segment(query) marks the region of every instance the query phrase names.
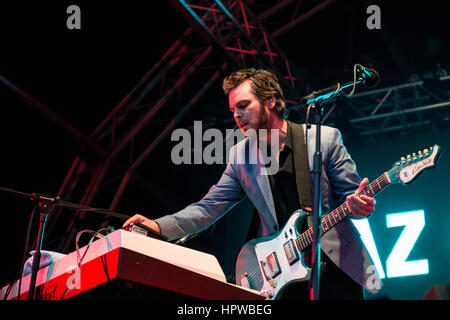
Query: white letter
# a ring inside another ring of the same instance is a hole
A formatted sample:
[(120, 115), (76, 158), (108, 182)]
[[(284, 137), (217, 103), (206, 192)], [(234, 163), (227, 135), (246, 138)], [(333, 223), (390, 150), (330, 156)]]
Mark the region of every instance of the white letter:
[[(211, 128), (206, 130), (203, 137), (203, 141), (211, 141), (213, 136), (215, 140), (204, 148), (203, 155), (203, 159), (206, 164), (214, 164), (212, 163), (220, 164), (224, 164), (223, 153), (223, 137), (221, 132), (219, 129)], [(211, 154), (214, 153), (214, 156)]]
[(381, 288), (381, 282), (379, 276), (377, 276), (377, 270), (375, 266), (373, 265), (371, 265), (367, 268), (366, 273), (372, 274), (366, 279), (367, 288), (371, 290), (375, 289), (380, 290)]
[(70, 14), (72, 15), (67, 18), (66, 25), (69, 30), (77, 29), (81, 29), (81, 11), (79, 6), (75, 5), (71, 5), (67, 7), (66, 13)]
[[(191, 150), (190, 132), (186, 129), (179, 128), (179, 129), (174, 130), (171, 136), (171, 141), (179, 141), (179, 138), (183, 138), (183, 141), (176, 145), (172, 150), (171, 155), (171, 159), (174, 164), (178, 165), (183, 163), (186, 164), (191, 164), (191, 156), (190, 158)], [(180, 151), (184, 154), (180, 157)]]
[(379, 6), (375, 5), (369, 5), (371, 6), (367, 7), (366, 13), (368, 14), (372, 14), (373, 15), (369, 16), (366, 22), (367, 28), (371, 30), (376, 29), (381, 29), (381, 11)]
[(379, 279), (384, 279), (385, 275), (383, 269), (379, 255), (374, 239), (369, 222), (367, 218), (361, 219), (350, 219), (357, 229), (360, 234), (361, 239), (367, 250), (375, 265), (376, 270), (381, 278)]
[[(226, 159), (229, 159), (229, 156), (230, 150), (233, 146), (241, 141), (245, 138), (245, 136), (240, 129), (236, 130), (232, 129), (226, 129), (226, 136), (225, 140), (226, 148)], [(233, 164), (241, 164), (245, 163), (245, 151), (244, 153), (235, 155), (235, 159), (231, 159)], [(235, 139), (237, 140), (235, 143)]]
[(67, 289), (71, 290), (75, 288), (76, 289), (80, 289), (81, 287), (81, 283), (80, 285), (81, 279), (80, 281), (81, 275), (81, 269), (76, 266), (72, 265), (71, 265), (67, 267), (66, 272), (67, 273), (72, 272), (70, 271), (74, 270), (74, 272), (72, 276), (68, 277), (67, 282), (66, 280)]
[[(264, 308), (264, 313), (267, 314), (271, 314), (271, 306), (269, 305), (265, 305)], [(267, 309), (269, 310), (266, 310)]]
[(194, 121), (194, 164), (202, 164), (202, 154), (203, 156), (202, 149), (202, 142), (203, 144), (202, 138), (203, 134), (202, 129), (202, 121)]
[(222, 305), (222, 312), (220, 313), (224, 314), (225, 311), (227, 315), (228, 313), (229, 315), (230, 311), (229, 305)]
[(423, 209), (418, 211), (390, 214), (386, 216), (386, 221), (387, 227), (405, 226), (405, 227), (386, 262), (387, 276), (392, 277), (415, 275), (428, 273), (428, 260), (426, 259), (407, 261), (406, 260), (421, 232), (425, 224)]

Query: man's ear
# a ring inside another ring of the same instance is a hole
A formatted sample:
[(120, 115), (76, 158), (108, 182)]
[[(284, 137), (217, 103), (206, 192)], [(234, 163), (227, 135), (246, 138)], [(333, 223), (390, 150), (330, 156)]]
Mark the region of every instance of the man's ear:
[(266, 106), (269, 110), (273, 110), (275, 107), (276, 101), (275, 97), (273, 97), (271, 98), (266, 100)]

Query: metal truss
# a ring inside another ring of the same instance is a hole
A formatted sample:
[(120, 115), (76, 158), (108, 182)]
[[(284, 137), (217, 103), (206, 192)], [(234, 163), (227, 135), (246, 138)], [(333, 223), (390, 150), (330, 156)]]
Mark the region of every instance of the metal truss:
[[(224, 123), (225, 112), (212, 111), (211, 105), (218, 102), (210, 99), (206, 109), (199, 104), (225, 74), (238, 68), (254, 66), (272, 70), (278, 77), (284, 89), (288, 110), (300, 110), (299, 100), (305, 93), (306, 83), (298, 69), (276, 43), (275, 39), (326, 8), (335, 1), (268, 1), (215, 0), (203, 1), (171, 0), (174, 7), (188, 22), (190, 26), (168, 49), (158, 62), (153, 65), (89, 135), (85, 135), (71, 126), (33, 98), (5, 80), (3, 82), (32, 105), (52, 119), (80, 142), (81, 147), (60, 187), (57, 195), (63, 200), (92, 206), (100, 195), (108, 202), (108, 209), (116, 210), (132, 180), (150, 197), (169, 208), (177, 205), (177, 197), (148, 181), (140, 172), (140, 168), (177, 126), (190, 126), (184, 122), (195, 106), (199, 110), (205, 127)], [(435, 81), (422, 81), (359, 93), (349, 98), (339, 98), (332, 102), (327, 109), (324, 122), (337, 127), (346, 135), (374, 136), (381, 133), (392, 132), (436, 123), (436, 118), (448, 121), (450, 91), (448, 87), (448, 76)], [(80, 212), (63, 214), (61, 209), (52, 209), (48, 217), (47, 248), (61, 252), (69, 252), (73, 246), (77, 232), (81, 229), (84, 222), (98, 225), (91, 214)], [(101, 220), (102, 226), (109, 224), (108, 220)]]
[[(116, 210), (132, 179), (154, 199), (159, 201), (169, 208), (177, 204), (176, 197), (152, 184), (139, 173), (139, 168), (176, 127), (181, 125), (194, 106), (198, 104), (227, 72), (244, 67), (259, 67), (273, 70), (283, 87), (288, 105), (296, 105), (304, 92), (305, 82), (300, 73), (274, 40), (278, 37), (327, 7), (335, 1), (327, 0), (322, 2), (285, 0), (281, 1), (243, 1), (239, 0), (221, 1), (200, 1), (172, 0), (173, 7), (187, 20), (190, 27), (174, 42), (157, 63), (150, 68), (130, 91), (111, 111), (88, 136), (83, 134), (58, 117), (53, 120), (63, 128), (73, 128), (68, 132), (80, 142), (81, 147), (60, 187), (57, 196), (64, 200), (92, 207), (100, 195), (109, 200), (108, 210)], [(98, 225), (93, 215), (82, 212), (63, 214), (63, 209), (57, 208), (51, 210), (48, 216), (47, 240), (46, 247), (59, 252), (69, 252), (73, 247), (77, 232), (87, 223)], [(224, 114), (210, 112), (214, 115), (202, 114), (204, 120), (208, 119), (217, 125), (216, 119), (223, 122)], [(50, 110), (31, 98), (30, 104), (48, 115)], [(101, 220), (102, 226), (109, 224), (108, 220)], [(26, 97), (25, 92), (16, 92)]]
[[(275, 39), (326, 8), (335, 1), (268, 1), (215, 0), (203, 1), (171, 0), (174, 7), (188, 22), (190, 26), (168, 49), (158, 62), (153, 65), (89, 135), (83, 134), (55, 115), (50, 110), (16, 87), (9, 87), (51, 118), (80, 142), (81, 147), (60, 187), (57, 195), (64, 200), (92, 207), (99, 195), (108, 201), (108, 209), (116, 210), (132, 180), (147, 194), (169, 208), (176, 205), (177, 198), (144, 178), (139, 169), (178, 125), (189, 126), (184, 122), (194, 107), (201, 111), (204, 127), (224, 122), (225, 113), (211, 111), (211, 98), (208, 107), (203, 109), (199, 102), (208, 97), (208, 93), (225, 74), (237, 68), (254, 66), (273, 70), (283, 87), (289, 110), (300, 110), (299, 100), (304, 94), (305, 81), (297, 68), (278, 45)], [(343, 134), (368, 136), (436, 123), (436, 118), (449, 120), (448, 110), (450, 94), (447, 77), (434, 81), (422, 81), (359, 93), (349, 98), (338, 98), (327, 108), (324, 122), (342, 129)], [(93, 215), (80, 212), (64, 215), (61, 208), (49, 212), (47, 237), (52, 243), (47, 243), (46, 248), (60, 252), (69, 252), (74, 244), (76, 234), (85, 220), (95, 225)], [(108, 224), (108, 220), (101, 220), (102, 225)]]
[[(276, 74), (284, 90), (287, 106), (296, 105), (304, 92), (306, 83), (297, 67), (291, 61), (276, 42), (275, 38), (283, 34), (327, 7), (335, 1), (325, 1), (308, 8), (304, 12), (300, 11), (303, 1), (286, 0), (282, 1), (253, 1), (231, 0), (227, 1), (213, 0), (206, 1), (202, 0), (195, 1), (179, 0), (173, 0), (172, 3), (187, 20), (197, 24), (198, 29), (226, 54), (234, 66), (239, 68), (250, 67), (260, 67), (270, 70)], [(282, 24), (271, 23), (271, 30), (266, 29), (262, 23), (277, 15), (282, 15)]]
[(326, 123), (340, 128), (345, 135), (374, 137), (376, 135), (394, 132), (405, 132), (410, 129), (429, 126), (436, 130), (438, 123), (450, 121), (450, 76), (434, 78), (362, 92), (347, 98), (339, 98), (334, 101), (324, 118)]
[[(93, 157), (87, 145), (83, 144), (79, 154), (75, 159), (57, 195), (69, 201), (74, 193), (81, 194), (80, 205), (92, 206), (100, 191), (109, 190), (109, 210), (115, 210), (124, 191), (132, 178), (147, 192), (168, 207), (176, 203), (176, 199), (166, 195), (142, 177), (137, 171), (138, 167), (155, 149), (158, 144), (169, 134), (182, 118), (216, 81), (227, 64), (216, 70), (207, 70), (205, 77), (209, 79), (200, 85), (189, 97), (181, 93), (183, 88), (195, 74), (197, 76), (202, 73), (205, 62), (210, 56), (213, 50), (211, 45), (198, 44), (190, 27), (143, 76), (136, 85), (112, 110), (89, 136), (89, 140), (108, 152)], [(59, 244), (56, 250), (66, 253), (72, 247), (81, 221), (93, 216), (82, 212), (75, 212), (66, 226), (65, 231), (57, 241)], [(57, 225), (53, 222), (62, 218), (61, 209), (55, 209), (49, 213), (49, 226)], [(169, 122), (167, 115), (174, 115)], [(164, 108), (164, 117), (160, 114)], [(117, 166), (118, 161), (123, 165)], [(160, 131), (152, 129), (157, 127)], [(53, 231), (50, 227), (49, 234)]]

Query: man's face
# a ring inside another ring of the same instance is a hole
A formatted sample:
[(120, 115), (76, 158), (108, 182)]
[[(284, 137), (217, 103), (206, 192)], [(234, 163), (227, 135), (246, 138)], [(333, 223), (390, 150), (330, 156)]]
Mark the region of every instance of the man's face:
[(268, 110), (259, 100), (257, 96), (252, 91), (250, 81), (245, 81), (238, 86), (230, 90), (229, 95), (229, 107), (233, 115), (238, 126), (245, 135), (248, 129), (254, 129), (257, 133), (259, 129), (268, 128)]

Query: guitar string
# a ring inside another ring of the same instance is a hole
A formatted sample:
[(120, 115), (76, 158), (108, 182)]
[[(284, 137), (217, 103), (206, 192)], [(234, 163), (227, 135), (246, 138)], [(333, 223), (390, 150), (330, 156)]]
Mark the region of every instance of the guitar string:
[[(306, 231), (296, 239), (297, 247), (302, 251), (309, 245), (310, 237), (310, 229)], [(377, 184), (386, 182), (388, 177), (384, 174), (375, 180), (360, 192), (360, 194), (365, 194), (371, 189), (373, 194), (373, 187)], [(259, 267), (254, 269), (251, 273), (246, 276), (249, 281), (256, 281), (254, 280), (263, 281), (263, 274), (255, 275), (256, 272), (261, 270)], [(344, 203), (335, 210), (333, 211), (341, 211), (345, 212), (346, 203)], [(330, 215), (325, 216), (323, 220), (325, 220), (328, 217), (331, 217), (332, 214), (328, 214)], [(381, 191), (387, 184), (379, 189), (377, 192)], [(342, 218), (339, 214), (339, 220), (336, 224), (347, 215)], [(300, 241), (301, 245), (298, 245)], [(325, 221), (321, 223), (326, 223)]]
[[(349, 208), (345, 202), (331, 212), (322, 219), (322, 224), (327, 227), (327, 231), (333, 227), (349, 214), (347, 212), (342, 218), (340, 213), (344, 213)], [(310, 228), (300, 235), (296, 240), (297, 245), (303, 250), (308, 246), (312, 240), (311, 238), (312, 234), (312, 229)], [(378, 184), (378, 188), (380, 182), (383, 184), (388, 181), (388, 180), (385, 174), (383, 174), (363, 189), (360, 193), (366, 195), (370, 188), (372, 191), (373, 195), (377, 193), (383, 189), (387, 184), (380, 188), (377, 192), (373, 192), (374, 187)], [(396, 170), (400, 167), (395, 167), (385, 173), (391, 173), (390, 171), (394, 169)], [(333, 216), (338, 221), (334, 223), (331, 220)], [(328, 227), (328, 222), (330, 222), (331, 226), (332, 227)], [(338, 216), (337, 217), (333, 212), (336, 212)]]
[[(401, 169), (408, 164), (407, 162), (403, 164), (393, 167), (375, 180), (361, 191), (360, 194), (365, 194), (366, 196), (370, 188), (373, 195), (377, 193), (383, 189), (387, 184), (380, 188), (379, 182), (383, 183), (389, 180), (386, 174), (391, 175), (392, 173)], [(346, 203), (343, 203), (329, 214), (324, 217), (322, 222), (327, 224), (327, 228), (330, 221), (332, 227), (339, 222), (349, 214), (345, 214), (342, 218), (339, 212), (344, 213), (347, 208)], [(296, 242), (299, 247), (302, 247), (302, 250), (309, 245), (308, 241), (311, 235), (312, 230), (310, 228), (306, 231), (296, 239)], [(331, 220), (332, 216), (336, 220), (336, 215), (332, 213), (335, 212), (338, 214), (338, 221), (334, 225)], [(378, 184), (379, 191), (373, 192), (375, 186), (376, 189)], [(304, 243), (306, 239), (305, 245), (303, 245), (302, 240)]]
[[(336, 224), (340, 222), (347, 214), (345, 214), (342, 218), (341, 214), (346, 212), (347, 207), (345, 202), (338, 207), (331, 213), (325, 216), (322, 220), (322, 224), (326, 226), (327, 229), (329, 229), (328, 222), (330, 222), (332, 228)], [(302, 248), (302, 250), (306, 248), (309, 244), (312, 229), (309, 229), (306, 231), (296, 239), (297, 245)], [(364, 190), (365, 191), (371, 189), (373, 190), (373, 185), (376, 183), (383, 182), (383, 180), (386, 180), (384, 173), (381, 180), (380, 177), (371, 183), (371, 184), (360, 192), (365, 194)], [(334, 225), (332, 221), (331, 222), (332, 217), (336, 221)], [(336, 216), (337, 213), (337, 218)]]
[[(295, 240), (298, 248), (302, 251), (310, 245), (311, 241), (311, 229), (309, 229), (303, 233), (298, 237)], [(373, 194), (373, 187), (377, 184), (387, 182), (387, 178), (385, 174), (383, 174), (362, 190), (359, 194), (365, 194), (371, 189)], [(258, 268), (253, 269), (251, 273), (246, 276), (249, 281), (255, 281), (255, 280), (259, 281), (263, 280), (263, 273), (256, 275), (254, 274), (260, 270), (259, 266)], [(347, 207), (346, 203), (342, 203), (337, 209), (332, 211), (340, 211), (345, 212), (346, 207)], [(331, 219), (332, 214), (335, 217), (331, 212), (323, 218), (322, 224), (327, 223), (329, 219)], [(347, 214), (343, 218), (338, 213), (338, 220), (335, 224), (339, 223)], [(387, 184), (379, 189), (376, 193), (382, 190)]]
[[(370, 188), (373, 196), (374, 195), (379, 192), (391, 183), (389, 177), (393, 172), (400, 170), (409, 164), (408, 162), (398, 164), (389, 170), (373, 181), (360, 192), (360, 194), (367, 195)], [(310, 240), (310, 228), (294, 240), (298, 248), (302, 251), (309, 246), (308, 240)], [(252, 270), (250, 274), (247, 274), (246, 278), (250, 281), (263, 281), (263, 274), (258, 265), (258, 267)], [(344, 202), (329, 214), (324, 217), (323, 220), (327, 220), (331, 219), (332, 213), (335, 211), (339, 212), (340, 211), (345, 212), (346, 207), (348, 209), (346, 202)], [(349, 214), (345, 214), (342, 218), (338, 212), (338, 220), (335, 224), (339, 223), (343, 219)], [(375, 192), (373, 191), (375, 186), (378, 185), (379, 190)], [(306, 241), (304, 246), (299, 244), (300, 241)], [(388, 182), (386, 185), (380, 186), (380, 183), (385, 184), (383, 183)], [(254, 274), (259, 271), (260, 272), (259, 276)], [(331, 227), (334, 227), (333, 223)], [(333, 215), (334, 219), (336, 217)]]
[[(310, 231), (312, 229), (309, 229), (303, 233), (298, 237), (297, 237), (295, 241), (301, 252), (308, 247), (311, 241), (310, 236), (311, 236)], [(367, 194), (368, 189), (372, 189), (373, 193), (373, 185), (381, 183), (388, 181), (386, 176), (387, 175), (383, 174), (362, 190), (359, 194)], [(253, 269), (251, 273), (246, 276), (249, 281), (263, 281), (263, 274), (255, 275), (256, 271), (260, 271), (260, 267), (256, 267), (258, 268)], [(346, 203), (344, 203), (337, 208), (337, 209), (332, 211), (337, 211), (341, 210), (341, 211), (345, 212)], [(327, 217), (331, 217), (331, 213), (323, 218), (324, 221)], [(387, 184), (379, 189), (377, 192), (381, 191)], [(347, 215), (341, 218), (339, 214), (339, 220), (336, 224)], [(393, 168), (387, 172), (395, 169)], [(301, 242), (301, 245), (298, 243)], [(395, 168), (398, 169), (398, 167)]]

